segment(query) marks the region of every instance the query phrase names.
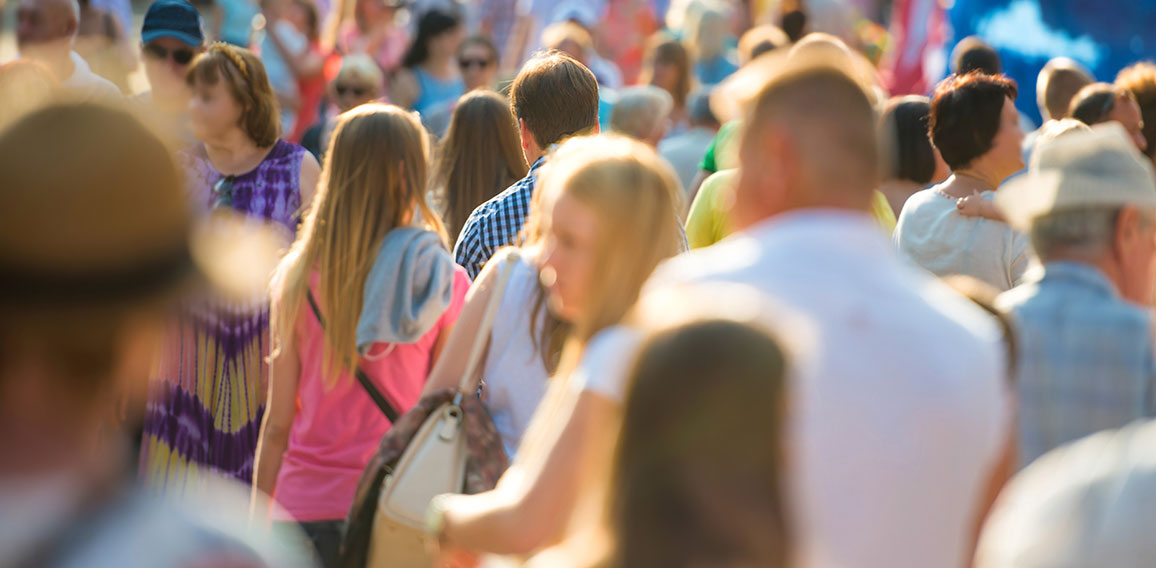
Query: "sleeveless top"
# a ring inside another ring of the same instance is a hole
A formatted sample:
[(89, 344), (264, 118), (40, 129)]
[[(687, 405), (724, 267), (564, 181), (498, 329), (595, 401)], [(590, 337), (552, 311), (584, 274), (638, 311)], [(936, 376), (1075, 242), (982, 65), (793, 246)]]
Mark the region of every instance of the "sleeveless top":
[[(537, 292), (538, 271), (536, 266), (525, 258), (520, 258), (514, 267), (503, 295), (491, 334), (491, 342), (485, 361), (482, 378), (485, 384), (484, 403), (490, 413), (508, 456), (513, 457), (530, 422), (547, 388), (549, 376), (531, 333), (530, 323)], [(540, 313), (534, 330), (540, 330), (544, 322), (544, 313)]]
[[(251, 218), (279, 223), (294, 235), (302, 206), (299, 180), (301, 164), (307, 150), (300, 146), (283, 140), (278, 140), (262, 162), (253, 170), (233, 177), (233, 209)], [(198, 213), (211, 211), (216, 198), (212, 188), (224, 175), (217, 171), (210, 162), (203, 144), (198, 144), (193, 147), (177, 153), (177, 158), (187, 176), (186, 183), (192, 205)]]
[(430, 74), (419, 66), (412, 68), (420, 90), (420, 94), (413, 104), (413, 109), (424, 116), (445, 108), (452, 106), (465, 91), (464, 82), (460, 76), (448, 81), (439, 79)]

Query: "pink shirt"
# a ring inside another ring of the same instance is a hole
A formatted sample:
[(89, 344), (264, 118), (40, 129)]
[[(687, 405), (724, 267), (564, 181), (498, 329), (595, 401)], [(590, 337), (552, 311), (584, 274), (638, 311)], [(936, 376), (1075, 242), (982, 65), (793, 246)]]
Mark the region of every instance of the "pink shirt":
[[(391, 424), (350, 372), (342, 373), (332, 390), (327, 390), (322, 378), (324, 333), (308, 306), (303, 304), (297, 323), (296, 337), (301, 369), (298, 387), (298, 410), (290, 432), (289, 444), (283, 458), (273, 496), (283, 510), (271, 513), (274, 520), (310, 521), (344, 519), (352, 503), (358, 479)], [(470, 282), (464, 269), (456, 267), (451, 303), (434, 327), (417, 342), (410, 344), (375, 344), (361, 361), (361, 367), (399, 412), (403, 413), (416, 404), (430, 370), (432, 352), (439, 335), (459, 317)], [(316, 280), (314, 276), (313, 286), (316, 297)]]

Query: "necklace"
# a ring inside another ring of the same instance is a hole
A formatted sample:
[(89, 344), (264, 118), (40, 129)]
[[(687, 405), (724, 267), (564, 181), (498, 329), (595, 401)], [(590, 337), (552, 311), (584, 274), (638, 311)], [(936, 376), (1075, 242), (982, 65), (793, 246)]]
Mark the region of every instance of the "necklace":
[[(970, 172), (966, 170), (958, 170), (953, 173), (956, 183), (943, 185), (961, 185), (968, 196), (976, 193), (981, 193), (985, 191), (994, 191), (994, 187), (981, 176)], [(935, 187), (935, 193), (945, 198), (957, 201), (966, 196), (953, 195), (942, 189), (942, 185)]]

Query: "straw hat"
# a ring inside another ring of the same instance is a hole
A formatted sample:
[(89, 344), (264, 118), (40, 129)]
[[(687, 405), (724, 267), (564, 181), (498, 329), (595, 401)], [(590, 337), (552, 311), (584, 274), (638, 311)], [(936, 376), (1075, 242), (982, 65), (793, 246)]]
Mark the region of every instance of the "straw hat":
[(169, 290), (194, 272), (189, 249), (190, 215), (176, 166), (160, 140), (126, 111), (91, 103), (66, 103), (50, 106), (21, 119), (0, 134), (0, 306), (15, 307), (104, 304), (142, 299)]
[(1150, 162), (1139, 154), (1122, 126), (1113, 121), (1096, 125), (1088, 132), (1078, 132), (1067, 134), (1037, 148), (1029, 173), (1011, 181), (996, 194), (996, 204), (1011, 224), (1022, 230), (1028, 230), (1035, 218), (1056, 211), (1086, 207), (1115, 207), (1129, 205), (1146, 209), (1156, 209), (1156, 175)]

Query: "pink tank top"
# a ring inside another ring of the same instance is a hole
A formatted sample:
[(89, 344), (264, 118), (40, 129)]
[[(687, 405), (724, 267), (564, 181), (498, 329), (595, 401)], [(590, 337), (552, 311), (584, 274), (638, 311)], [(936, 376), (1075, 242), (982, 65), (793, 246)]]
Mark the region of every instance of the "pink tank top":
[[(311, 521), (344, 519), (349, 511), (359, 478), (390, 424), (351, 373), (343, 373), (328, 391), (322, 377), (324, 340), (322, 330), (309, 307), (303, 304), (297, 323), (296, 337), (301, 369), (298, 387), (298, 411), (290, 431), (289, 445), (283, 457), (273, 497), (283, 510), (272, 511), (273, 520)], [(457, 266), (455, 270), (451, 303), (434, 327), (414, 344), (375, 344), (361, 361), (361, 367), (399, 412), (403, 413), (415, 405), (431, 369), (432, 352), (439, 335), (456, 321), (462, 309), (469, 281), (465, 270)], [(316, 275), (311, 283), (316, 297)]]

